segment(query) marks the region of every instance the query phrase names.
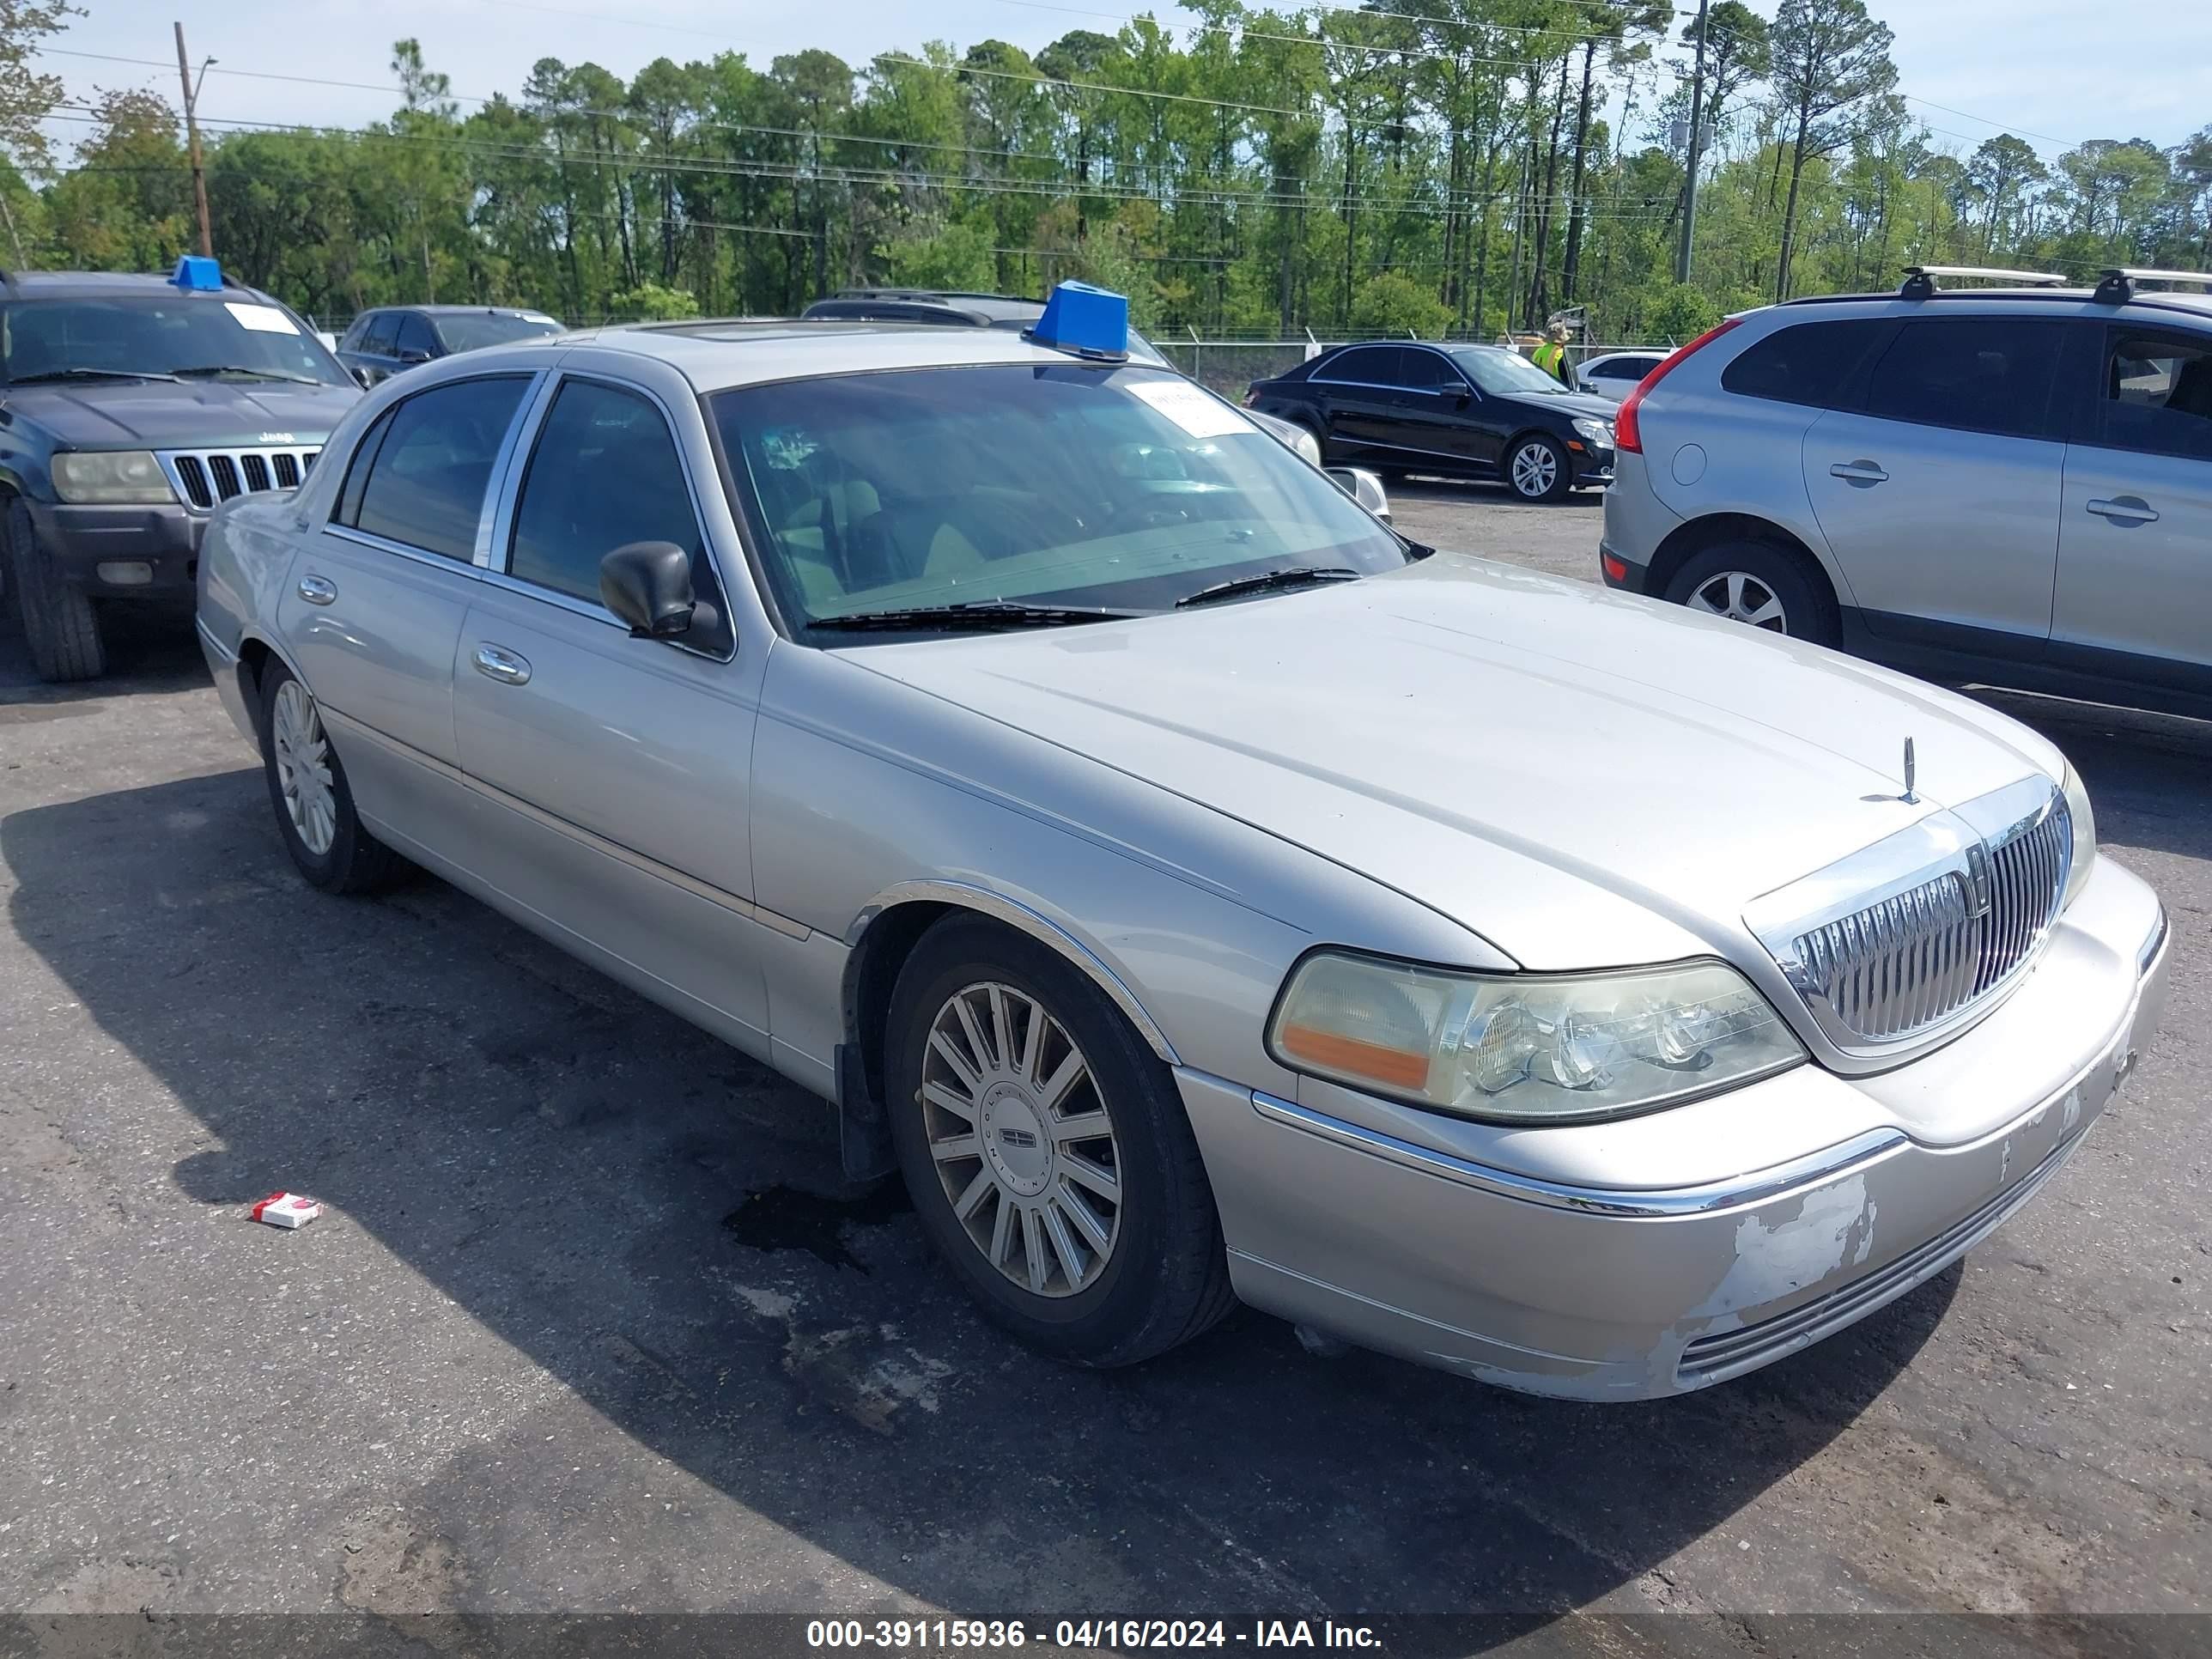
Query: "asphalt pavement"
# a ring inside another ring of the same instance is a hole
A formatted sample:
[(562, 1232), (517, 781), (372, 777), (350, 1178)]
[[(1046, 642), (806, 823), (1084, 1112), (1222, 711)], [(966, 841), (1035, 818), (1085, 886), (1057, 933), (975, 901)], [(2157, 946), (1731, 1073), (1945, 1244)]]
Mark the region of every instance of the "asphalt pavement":
[[(842, 1192), (830, 1123), (817, 1103), (429, 878), (373, 902), (326, 898), (298, 882), (277, 842), (260, 769), (218, 707), (187, 635), (133, 627), (98, 684), (37, 686), (12, 634), (0, 640), (0, 1612), (754, 1610), (986, 1616), (1503, 1614), (1526, 1641), (1565, 1652), (1778, 1650), (1767, 1613), (1925, 1608), (2042, 1615), (2203, 1610), (2212, 1595), (2212, 1236), (2203, 1200), (2212, 1164), (2212, 726), (2012, 696), (1991, 699), (2063, 743), (2093, 789), (2106, 849), (2154, 883), (2176, 924), (2165, 1030), (2082, 1152), (2035, 1202), (1960, 1266), (1853, 1329), (1747, 1379), (1664, 1404), (1601, 1407), (1528, 1400), (1369, 1354), (1315, 1357), (1278, 1321), (1242, 1312), (1191, 1347), (1127, 1373), (1073, 1372), (1011, 1344), (973, 1316), (895, 1195)], [(1595, 503), (1526, 509), (1481, 489), (1406, 487), (1398, 522), (1421, 538), (1591, 575)], [(313, 1194), (329, 1212), (296, 1233), (248, 1222), (250, 1203), (277, 1188)], [(1716, 1614), (1624, 1641), (1592, 1613)]]

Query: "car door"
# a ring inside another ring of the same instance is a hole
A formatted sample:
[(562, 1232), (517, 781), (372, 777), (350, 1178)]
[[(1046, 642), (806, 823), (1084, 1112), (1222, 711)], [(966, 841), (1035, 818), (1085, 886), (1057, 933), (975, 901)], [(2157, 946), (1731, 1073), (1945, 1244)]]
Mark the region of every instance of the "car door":
[(2065, 457), (2051, 650), (2056, 664), (2166, 688), (2212, 696), (2212, 332), (2114, 323), (2100, 330), (2096, 402)]
[(1871, 632), (1887, 637), (2033, 660), (2042, 656), (2050, 631), (2064, 453), (2057, 383), (2069, 323), (2063, 317), (1990, 314), (1914, 317), (1904, 322), (1873, 363), (1856, 407), (1830, 408), (1805, 431), (1802, 475), (1816, 520)]
[[(752, 902), (747, 780), (763, 652), (735, 653), (726, 589), (702, 531), (697, 490), (714, 487), (710, 450), (696, 402), (625, 381), (570, 371), (545, 387), (509, 471), (493, 559), (461, 630), (453, 705), (461, 768), (489, 807), (495, 866), (486, 873), (504, 894), (602, 956), (602, 965), (765, 1059), (768, 1006)], [(696, 592), (720, 620), (678, 642), (635, 637), (600, 603), (599, 562), (608, 551), (636, 541), (672, 541), (691, 553)]]
[(395, 404), (368, 428), (350, 454), (331, 514), (295, 561), (278, 607), (277, 629), (287, 656), (321, 707), (362, 815), (381, 831), (448, 857), (458, 856), (469, 839), (451, 706), (455, 648), (488, 544), (485, 501), (534, 376), (524, 373), (446, 382)]
[[(1485, 457), (1481, 429), (1473, 412), (1475, 398), (1471, 385), (1443, 354), (1424, 347), (1408, 346), (1397, 349), (1402, 388), (1397, 399), (1397, 451), (1409, 466), (1457, 473), (1471, 470)], [(1494, 442), (1489, 447), (1488, 459), (1494, 462)]]
[(1330, 460), (1394, 460), (1401, 417), (1398, 348), (1390, 344), (1349, 347), (1317, 367), (1307, 381), (1317, 396), (1328, 442), (1327, 451)]

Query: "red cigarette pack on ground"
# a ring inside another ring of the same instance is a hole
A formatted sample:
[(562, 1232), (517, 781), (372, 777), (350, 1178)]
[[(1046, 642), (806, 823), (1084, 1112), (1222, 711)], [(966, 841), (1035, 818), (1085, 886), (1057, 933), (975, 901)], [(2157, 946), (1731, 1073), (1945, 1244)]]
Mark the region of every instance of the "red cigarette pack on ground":
[(307, 1197), (279, 1191), (256, 1203), (251, 1210), (251, 1218), (271, 1225), (287, 1229), (296, 1229), (318, 1218), (323, 1212), (319, 1202)]

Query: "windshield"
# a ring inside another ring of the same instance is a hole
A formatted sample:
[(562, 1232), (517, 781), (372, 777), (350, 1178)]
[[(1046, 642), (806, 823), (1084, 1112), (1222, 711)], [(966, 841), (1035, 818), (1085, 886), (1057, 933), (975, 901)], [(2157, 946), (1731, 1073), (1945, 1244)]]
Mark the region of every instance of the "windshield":
[(1449, 352), (1483, 392), (1504, 396), (1563, 392), (1565, 389), (1557, 379), (1512, 350), (1498, 347), (1457, 347)]
[(793, 619), (805, 623), (887, 611), (994, 600), (1141, 611), (1159, 610), (1224, 580), (1301, 566), (1376, 574), (1407, 562), (1407, 547), (1310, 467), (1222, 401), (1176, 375), (1135, 367), (1105, 369), (1073, 364), (946, 368), (873, 373), (733, 389), (709, 400), (742, 501), (758, 533), (769, 578)]
[(547, 337), (562, 331), (561, 325), (550, 317), (483, 313), (441, 314), (430, 319), (438, 335), (448, 351), (457, 353), (524, 339)]
[(301, 331), (288, 312), (246, 298), (149, 295), (16, 302), (0, 307), (0, 367), (10, 382), (69, 373), (174, 374), (212, 370), (244, 371), (238, 378), (269, 377), (351, 386), (351, 379), (319, 341)]

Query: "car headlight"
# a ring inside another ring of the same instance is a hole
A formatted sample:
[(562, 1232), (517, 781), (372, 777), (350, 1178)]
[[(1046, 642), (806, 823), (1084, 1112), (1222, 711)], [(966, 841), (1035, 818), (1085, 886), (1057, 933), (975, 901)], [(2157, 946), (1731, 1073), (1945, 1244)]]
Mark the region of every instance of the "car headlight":
[(112, 452), (66, 452), (54, 455), (52, 470), (57, 492), (62, 501), (74, 504), (153, 504), (173, 501), (175, 495), (154, 454), (146, 451)]
[(1568, 1121), (1647, 1111), (1740, 1085), (1802, 1062), (1807, 1051), (1759, 993), (1732, 967), (1710, 961), (1590, 975), (1483, 975), (1446, 970), (1334, 951), (1309, 954), (1291, 975), (1267, 1028), (1268, 1049), (1279, 1062), (1294, 1070), (1462, 1115), (1528, 1122)]
[(1611, 448), (1614, 443), (1614, 431), (1612, 426), (1601, 421), (1588, 418), (1577, 418), (1571, 422), (1575, 431), (1587, 441), (1599, 447)]
[(2070, 820), (2072, 845), (2065, 891), (2062, 898), (2062, 907), (2069, 903), (2087, 877), (2095, 859), (2097, 842), (2094, 811), (2087, 792), (2069, 763), (2065, 768), (2063, 787)]

